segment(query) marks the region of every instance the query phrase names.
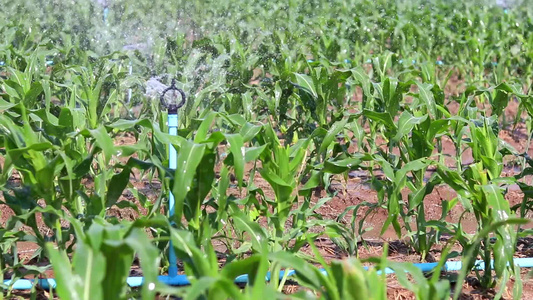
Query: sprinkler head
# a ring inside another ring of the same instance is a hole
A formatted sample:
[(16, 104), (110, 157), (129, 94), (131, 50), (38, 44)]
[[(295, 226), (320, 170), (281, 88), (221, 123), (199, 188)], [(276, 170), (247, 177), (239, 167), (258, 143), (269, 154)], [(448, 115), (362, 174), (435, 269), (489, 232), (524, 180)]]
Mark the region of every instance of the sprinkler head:
[[(162, 93), (160, 97), (160, 104), (168, 110), (168, 114), (177, 114), (177, 110), (183, 106), (185, 104), (186, 98), (184, 91), (180, 89), (175, 86), (175, 79), (172, 79), (171, 86), (165, 89)], [(178, 103), (167, 103), (167, 101), (165, 101), (165, 94), (171, 90), (176, 91), (181, 95), (182, 102)]]

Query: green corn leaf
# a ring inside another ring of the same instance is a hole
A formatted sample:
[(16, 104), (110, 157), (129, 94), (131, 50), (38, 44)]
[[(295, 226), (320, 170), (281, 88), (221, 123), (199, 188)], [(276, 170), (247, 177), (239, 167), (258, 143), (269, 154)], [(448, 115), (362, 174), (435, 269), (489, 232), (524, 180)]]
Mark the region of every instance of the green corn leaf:
[[(475, 258), (475, 252), (482, 240), (485, 240), (488, 235), (492, 232), (497, 231), (500, 227), (505, 226), (503, 227), (514, 225), (526, 224), (531, 221), (527, 219), (513, 218), (509, 218), (504, 221), (494, 222), (477, 233), (471, 241), (471, 245), (467, 248), (462, 260), (464, 266), (471, 266)], [(467, 268), (462, 268), (457, 279), (457, 282), (463, 282), (468, 274), (471, 270)], [(458, 299), (462, 286), (456, 285), (453, 293), (454, 295), (453, 299)], [(512, 242), (511, 245), (514, 251), (514, 245)]]
[(409, 200), (409, 210), (413, 210), (419, 206), (422, 202), (424, 200), (425, 196), (430, 195), (433, 190), (433, 183), (429, 182), (421, 188), (410, 195)]
[(14, 103), (8, 102), (0, 98), (0, 111), (2, 112), (10, 109), (16, 106), (18, 104)]
[(325, 154), (326, 150), (335, 139), (338, 134), (343, 130), (349, 119), (344, 117), (341, 121), (335, 122), (331, 128), (328, 131), (326, 135), (323, 139), (319, 149), (318, 153)]
[(437, 105), (436, 105), (432, 90), (433, 85), (432, 84), (424, 83), (417, 83), (417, 84), (419, 91), (419, 96), (422, 101), (425, 105), (429, 112), (431, 117), (435, 118), (437, 114)]
[[(372, 96), (371, 85), (370, 79), (367, 74), (361, 67), (357, 67), (357, 68), (351, 70), (353, 75), (353, 76), (358, 83), (362, 86), (364, 98), (367, 98)], [(367, 107), (362, 107), (365, 108)]]
[(154, 128), (154, 127), (151, 121), (147, 119), (133, 120), (120, 119), (110, 124), (106, 125), (107, 128), (110, 128), (115, 129), (121, 131), (128, 130), (135, 127), (136, 126), (140, 126), (151, 129)]
[(203, 277), (197, 281), (192, 284), (188, 291), (187, 295), (184, 299), (190, 300), (201, 299), (203, 294), (207, 294), (210, 299), (235, 299), (237, 300), (244, 299), (244, 297), (238, 288), (234, 285), (233, 281), (226, 278), (219, 278)]
[(496, 86), (496, 94), (492, 100), (492, 115), (500, 116), (505, 108), (507, 107), (510, 97), (507, 91), (501, 88), (501, 86), (505, 84), (501, 83), (497, 88)]
[(72, 132), (75, 130), (74, 127), (74, 119), (70, 109), (66, 107), (65, 107), (63, 108), (62, 108), (59, 116), (58, 123), (59, 125), (65, 127), (66, 132)]
[(292, 74), (294, 75), (296, 80), (297, 88), (301, 89), (310, 94), (313, 98), (317, 98), (318, 96), (316, 88), (312, 78), (309, 76), (304, 74), (294, 73)]
[(490, 157), (484, 156), (486, 155), (481, 155), (480, 157), (482, 162), (484, 166), (487, 170), (491, 179), (494, 179), (498, 178), (503, 170), (503, 163), (497, 161), (497, 160)]
[(94, 137), (96, 146), (103, 150), (104, 155), (105, 159), (105, 163), (109, 163), (110, 159), (111, 159), (112, 155), (116, 154), (116, 149), (113, 140), (109, 135), (104, 126), (100, 126), (96, 129), (91, 130), (85, 129), (79, 132), (84, 136), (89, 136)]
[[(123, 236), (123, 231), (115, 233), (120, 234), (113, 239), (108, 237), (104, 242), (101, 250), (105, 258), (105, 276), (101, 283), (102, 288), (104, 292), (104, 298), (111, 299), (125, 299), (126, 297), (128, 288), (126, 282), (130, 271), (134, 256), (134, 252), (128, 245), (124, 243)], [(106, 232), (108, 235), (110, 231), (116, 231), (112, 228), (106, 228)]]
[(442, 134), (443, 133), (448, 132), (449, 128), (450, 122), (449, 120), (442, 119), (440, 120), (436, 120), (431, 122), (431, 124), (427, 133), (426, 139), (429, 141), (433, 141), (433, 140), (438, 134)]
[(41, 83), (39, 82), (33, 82), (31, 85), (30, 89), (25, 93), (24, 98), (24, 103), (29, 107), (33, 106), (36, 101), (38, 96), (43, 92), (43, 87)]
[(199, 279), (205, 276), (209, 277), (210, 276), (215, 277), (218, 272), (218, 265), (211, 266), (206, 256), (201, 249), (199, 249), (194, 240), (192, 233), (182, 230), (176, 230), (171, 228), (170, 232), (173, 245), (176, 250), (176, 254), (185, 264), (187, 274), (196, 278)]
[(315, 170), (313, 170), (310, 176), (305, 183), (303, 187), (299, 188), (299, 193), (302, 194), (308, 194), (309, 191), (319, 186), (321, 182), (321, 178), (323, 174), (322, 172)]
[(363, 115), (368, 118), (372, 120), (380, 123), (386, 126), (388, 128), (387, 129), (391, 131), (391, 135), (397, 131), (397, 129), (390, 114), (386, 112), (377, 112), (365, 109), (363, 112)]
[(281, 204), (286, 204), (290, 197), (294, 187), (290, 182), (287, 182), (273, 171), (272, 172), (272, 168), (263, 168), (260, 172), (261, 176), (272, 186), (276, 195), (277, 201)]
[(282, 266), (296, 270), (296, 275), (298, 282), (304, 286), (308, 287), (312, 289), (321, 289), (323, 285), (327, 280), (326, 275), (322, 274), (318, 269), (304, 260), (293, 255), (287, 252), (277, 252), (273, 253), (269, 253), (269, 258), (274, 261), (279, 262)]
[[(523, 290), (523, 280), (522, 280), (520, 272), (521, 268), (517, 267), (515, 267), (514, 270), (514, 279), (515, 281), (513, 287), (513, 300), (517, 300), (522, 298)], [(530, 276), (531, 278), (531, 273), (527, 276)]]
[(203, 119), (196, 133), (194, 140), (195, 143), (200, 143), (206, 139), (208, 132), (211, 127), (214, 120), (217, 115), (217, 114), (213, 112), (209, 112)]
[(114, 175), (109, 182), (107, 187), (106, 202), (106, 207), (110, 207), (117, 203), (119, 198), (130, 181), (130, 176), (131, 170), (128, 166), (119, 173)]
[(264, 256), (256, 254), (242, 260), (234, 261), (224, 266), (220, 273), (220, 276), (229, 280), (233, 280), (241, 275), (248, 275), (249, 283), (253, 285), (257, 281), (254, 279), (263, 280), (263, 278), (256, 278), (256, 272), (258, 269), (263, 257)]
[[(394, 171), (393, 168), (389, 162), (385, 160), (382, 156), (378, 155), (377, 155), (373, 157), (380, 165), (382, 168), (385, 175), (390, 181), (395, 182), (397, 177), (396, 176)], [(401, 180), (401, 178), (398, 179)]]
[(177, 160), (177, 165), (174, 178), (174, 184), (172, 189), (175, 199), (175, 219), (180, 221), (183, 213), (184, 201), (187, 193), (191, 190), (193, 178), (194, 178), (198, 167), (203, 158), (206, 146), (202, 144), (198, 144), (188, 141), (184, 141), (181, 145)]
[[(82, 283), (78, 277), (73, 275), (71, 267), (71, 264), (67, 255), (64, 251), (56, 249), (52, 243), (46, 243), (46, 249), (54, 270), (55, 279), (57, 284), (57, 293), (62, 299), (75, 300), (81, 300), (83, 295), (83, 291), (81, 288)], [(99, 295), (96, 290), (93, 296), (103, 296), (100, 291)]]
[[(500, 253), (495, 253), (495, 269), (498, 275), (501, 276), (507, 264), (512, 262), (513, 257), (515, 250), (516, 236), (516, 232), (512, 229), (511, 225), (503, 225), (497, 229), (498, 236), (498, 240), (494, 246), (494, 251), (498, 251)], [(484, 185), (482, 188), (483, 192), (492, 211), (492, 217), (495, 222), (503, 222), (512, 217), (508, 201), (503, 196), (499, 188), (494, 185)]]
[(158, 289), (156, 288), (159, 284), (157, 277), (159, 273), (158, 271), (159, 263), (159, 251), (151, 242), (141, 228), (133, 228), (126, 237), (125, 242), (128, 246), (135, 250), (139, 257), (143, 275), (144, 281), (142, 288), (142, 299), (153, 299), (155, 296)]
[(206, 149), (197, 168), (195, 173), (192, 174), (193, 178), (190, 189), (186, 194), (185, 202), (186, 206), (184, 212), (190, 226), (196, 229), (200, 229), (200, 224), (201, 206), (206, 196), (210, 193), (215, 175), (214, 169), (215, 165), (216, 155), (211, 149)]
[(263, 152), (266, 149), (267, 145), (261, 145), (263, 146), (255, 147), (246, 147), (245, 150), (245, 162), (248, 163), (257, 160), (258, 158)]
[(496, 273), (497, 277), (502, 277), (507, 268), (507, 264), (510, 260), (512, 264), (513, 254), (512, 252), (510, 258), (507, 252), (506, 254), (505, 244), (504, 246), (504, 242), (502, 238), (498, 237), (496, 241), (492, 246), (492, 250), (494, 258), (493, 268)]
[(235, 172), (236, 177), (240, 186), (242, 186), (244, 174), (245, 154), (245, 150), (244, 146), (243, 137), (239, 134), (228, 134), (225, 135), (230, 147), (230, 150), (233, 156), (233, 164)]
[(398, 129), (396, 134), (392, 139), (392, 141), (396, 143), (400, 141), (403, 137), (407, 135), (413, 130), (414, 126), (419, 124), (423, 122), (427, 119), (427, 115), (420, 117), (415, 117), (405, 110), (401, 115), (398, 122)]
[(203, 277), (193, 283), (191, 287), (188, 289), (185, 300), (192, 300), (201, 299), (203, 295), (207, 293), (207, 291), (213, 287), (217, 280), (216, 278), (207, 277)]
[[(218, 207), (217, 216), (217, 220), (221, 221), (227, 218), (227, 197), (226, 193), (229, 186), (229, 175), (228, 177), (229, 172), (227, 167), (223, 166), (220, 172), (220, 178), (218, 184), (218, 190), (214, 191), (214, 198), (218, 200)], [(218, 195), (218, 199), (217, 198)]]
[(394, 180), (397, 186), (400, 186), (400, 182), (405, 179), (406, 175), (410, 172), (418, 171), (428, 167), (432, 162), (431, 160), (424, 158), (419, 158), (421, 159), (414, 160), (407, 163), (399, 170), (397, 171), (395, 175)]
[(342, 159), (334, 160), (328, 160), (324, 162), (324, 167), (323, 172), (334, 174), (340, 174), (350, 170), (358, 168), (363, 162), (371, 160), (371, 156), (368, 154), (357, 153), (352, 155), (352, 157)]
[[(364, 299), (369, 297), (371, 293), (368, 289), (366, 278), (366, 272), (358, 261), (354, 259), (344, 260), (342, 263), (342, 271), (346, 281), (345, 280), (346, 285), (345, 288), (341, 289), (348, 298), (354, 299)], [(332, 271), (335, 272), (335, 271), (332, 267)], [(336, 281), (339, 282), (339, 280)]]
[[(99, 296), (100, 294), (102, 299), (107, 292), (103, 289), (103, 280), (105, 279), (106, 269), (106, 261), (104, 255), (96, 249), (92, 248), (88, 245), (82, 242), (77, 244), (77, 248), (73, 258), (74, 271), (75, 275), (68, 280), (74, 280), (80, 284), (80, 288), (83, 292), (81, 299), (86, 300), (92, 299)], [(79, 281), (75, 279), (79, 277)]]
[(262, 251), (263, 243), (266, 239), (266, 235), (261, 227), (258, 223), (250, 221), (248, 217), (241, 212), (238, 208), (234, 206), (232, 210), (232, 217), (234, 220), (237, 227), (240, 231), (246, 232), (250, 235), (253, 248), (257, 251)]
[(241, 128), (239, 132), (240, 134), (243, 138), (243, 142), (246, 143), (250, 142), (257, 134), (261, 131), (262, 127), (261, 125), (257, 125), (246, 122)]

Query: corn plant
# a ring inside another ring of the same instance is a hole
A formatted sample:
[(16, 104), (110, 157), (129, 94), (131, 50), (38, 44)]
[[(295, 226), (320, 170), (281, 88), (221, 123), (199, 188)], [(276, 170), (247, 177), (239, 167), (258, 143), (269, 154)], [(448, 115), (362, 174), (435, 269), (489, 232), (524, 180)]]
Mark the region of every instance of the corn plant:
[[(197, 299), (205, 297), (212, 299), (256, 299), (261, 296), (267, 295), (274, 299), (283, 298), (276, 285), (266, 283), (265, 278), (271, 266), (266, 252), (253, 255), (245, 259), (228, 263), (221, 269), (219, 269), (218, 259), (210, 243), (204, 244), (205, 249), (200, 249), (195, 242), (193, 235), (188, 232), (179, 230), (171, 230), (171, 237), (174, 243), (178, 257), (184, 261), (186, 273), (191, 277), (191, 286), (184, 295), (188, 299)], [(233, 282), (238, 276), (247, 275), (248, 283), (242, 292)], [(263, 247), (266, 247), (263, 240)]]
[[(489, 226), (484, 228), (477, 233), (471, 240), (469, 247), (465, 249), (462, 262), (468, 266), (475, 266), (474, 253), (478, 252), (481, 244), (486, 241), (491, 232), (498, 233), (501, 229), (505, 230), (511, 226), (527, 224), (529, 221), (525, 219), (520, 219), (511, 217), (504, 220), (500, 219), (494, 222)], [(520, 298), (522, 294), (520, 276), (518, 273), (518, 268), (511, 262), (509, 263), (508, 259), (512, 260), (512, 256), (504, 257), (505, 253), (495, 254), (494, 269), (497, 274), (504, 274), (499, 277), (504, 279), (502, 283), (501, 287), (505, 287), (506, 282), (509, 278), (510, 271), (512, 271), (518, 282), (513, 290), (513, 298), (516, 299)], [(458, 278), (458, 282), (462, 282), (466, 277), (471, 268), (462, 268)], [(454, 292), (454, 299), (459, 299), (461, 287), (456, 286)], [(484, 259), (484, 261), (480, 267), (486, 271), (486, 268), (492, 269), (492, 266), (485, 265), (489, 260)], [(457, 236), (461, 240), (462, 233), (458, 231)], [(500, 292), (498, 294), (500, 295), (505, 288), (500, 288)], [(477, 268), (480, 266), (476, 266), (476, 272), (479, 276)], [(496, 257), (500, 257), (497, 260)]]
[(76, 235), (76, 246), (71, 263), (65, 250), (56, 249), (52, 243), (45, 245), (55, 272), (57, 286), (57, 295), (63, 299), (104, 299), (110, 297), (118, 299), (127, 299), (127, 286), (126, 282), (135, 254), (139, 256), (143, 271), (144, 283), (141, 294), (143, 299), (153, 299), (158, 289), (157, 268), (159, 264), (158, 250), (150, 241), (140, 226), (143, 222), (134, 223), (127, 226), (110, 224), (102, 219), (98, 219), (85, 231), (79, 221), (69, 217), (70, 225), (74, 228)]
[(302, 163), (305, 159), (309, 140), (302, 140), (293, 146), (282, 146), (271, 126), (265, 126), (263, 135), (256, 138), (261, 139), (261, 144), (266, 144), (268, 150), (263, 151), (262, 155), (259, 157), (262, 163), (261, 176), (272, 186), (275, 195), (274, 204), (275, 213), (268, 218), (273, 222), (275, 229), (275, 237), (280, 239), (283, 235), (285, 223), (290, 214), (291, 209), (297, 198), (294, 192), (297, 186), (297, 179), (303, 167)]
[[(467, 210), (473, 212), (478, 222), (478, 230), (480, 231), (484, 228), (489, 228), (492, 224), (505, 221), (513, 216), (508, 203), (504, 198), (505, 184), (512, 182), (511, 178), (504, 179), (500, 177), (502, 170), (502, 152), (499, 148), (499, 141), (489, 119), (484, 118), (476, 122), (469, 122), (471, 143), (473, 155), (475, 161), (462, 172), (448, 169), (442, 165), (438, 167), (439, 176), (458, 193), (458, 199)], [(510, 262), (512, 266), (512, 259), (515, 249), (517, 234), (516, 230), (510, 225), (503, 225), (496, 230), (496, 243), (492, 242), (490, 236), (486, 235), (482, 240), (483, 251), (478, 243), (473, 244), (469, 239), (460, 239), (459, 241), (466, 250), (473, 248), (473, 253), (482, 257), (486, 268), (480, 276), (482, 285), (486, 287), (492, 287), (496, 283), (493, 278), (491, 272), (493, 268), (500, 277)], [(494, 255), (495, 262), (493, 266), (491, 263), (491, 259)]]
[(119, 87), (120, 83), (119, 78), (125, 76), (125, 71), (118, 68), (116, 63), (109, 62), (105, 56), (101, 62), (89, 68), (79, 67), (72, 67), (73, 76), (72, 80), (78, 87), (76, 91), (81, 104), (85, 108), (88, 119), (88, 127), (92, 129), (96, 128), (100, 122), (104, 121), (104, 117), (108, 115), (114, 105), (116, 110), (121, 91)]
[[(324, 268), (319, 269), (301, 259), (284, 252), (273, 253), (270, 257), (274, 261), (278, 261), (285, 266), (294, 268), (298, 282), (302, 285), (312, 290), (316, 299), (358, 299), (362, 298), (377, 299), (387, 299), (387, 280), (385, 270), (393, 270), (397, 274), (399, 283), (414, 293), (417, 299), (448, 299), (450, 295), (450, 285), (448, 281), (439, 281), (439, 272), (435, 272), (429, 281), (420, 270), (408, 263), (395, 263), (386, 260), (387, 247), (382, 257), (369, 259), (375, 266), (365, 270), (359, 260), (353, 258), (341, 261), (334, 261), (328, 266), (319, 254), (317, 249), (313, 246), (314, 253)], [(416, 282), (416, 284), (409, 281), (406, 275), (407, 271), (411, 274)], [(441, 260), (441, 265), (445, 262)]]
[(310, 114), (311, 118), (315, 120), (321, 126), (327, 124), (327, 120), (332, 118), (334, 114), (329, 114), (328, 104), (333, 104), (341, 113), (345, 104), (346, 87), (345, 83), (350, 74), (349, 70), (332, 70), (324, 66), (313, 68), (310, 63), (309, 68), (311, 70), (310, 75), (295, 73), (294, 76), (295, 80), (294, 83), (298, 91), (298, 97), (301, 103), (301, 107)]

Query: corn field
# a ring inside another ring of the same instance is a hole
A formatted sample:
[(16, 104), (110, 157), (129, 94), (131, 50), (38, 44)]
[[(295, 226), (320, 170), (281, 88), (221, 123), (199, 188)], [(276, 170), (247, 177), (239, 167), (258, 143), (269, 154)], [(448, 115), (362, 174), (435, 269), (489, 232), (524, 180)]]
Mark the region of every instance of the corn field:
[(533, 7), (528, 1), (472, 0), (289, 0), (285, 1), (83, 0), (0, 0), (0, 299), (342, 299), (533, 299), (533, 170)]

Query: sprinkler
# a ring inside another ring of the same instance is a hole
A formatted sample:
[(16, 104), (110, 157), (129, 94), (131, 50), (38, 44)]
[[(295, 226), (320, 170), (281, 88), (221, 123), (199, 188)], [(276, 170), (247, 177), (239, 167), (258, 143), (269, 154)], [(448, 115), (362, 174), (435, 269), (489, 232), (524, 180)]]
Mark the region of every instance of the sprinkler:
[[(186, 99), (185, 93), (180, 89), (175, 86), (175, 79), (172, 79), (171, 86), (162, 91), (160, 98), (160, 104), (168, 111), (167, 121), (170, 135), (175, 136), (177, 135), (178, 123), (178, 109), (182, 107), (185, 103)], [(169, 266), (168, 273), (169, 277), (173, 277), (177, 276), (177, 260), (175, 252), (173, 248), (172, 241), (169, 241)], [(177, 166), (177, 153), (172, 144), (169, 144), (169, 168), (175, 170)], [(177, 91), (181, 96), (182, 101), (178, 104), (174, 103), (168, 103), (165, 99), (165, 94), (171, 91)], [(169, 215), (171, 219), (174, 215), (174, 210), (175, 202), (173, 193), (170, 190), (169, 195)]]
[[(168, 115), (176, 115), (176, 121), (177, 119), (177, 110), (182, 107), (185, 103), (186, 97), (184, 92), (180, 89), (175, 86), (175, 79), (173, 79), (171, 83), (171, 86), (162, 91), (160, 98), (161, 105), (168, 110)], [(182, 101), (178, 104), (172, 103), (168, 103), (165, 99), (165, 94), (170, 91), (176, 91), (181, 94)], [(171, 124), (169, 120), (169, 134), (170, 132), (170, 128)], [(177, 123), (176, 126), (177, 128)]]

